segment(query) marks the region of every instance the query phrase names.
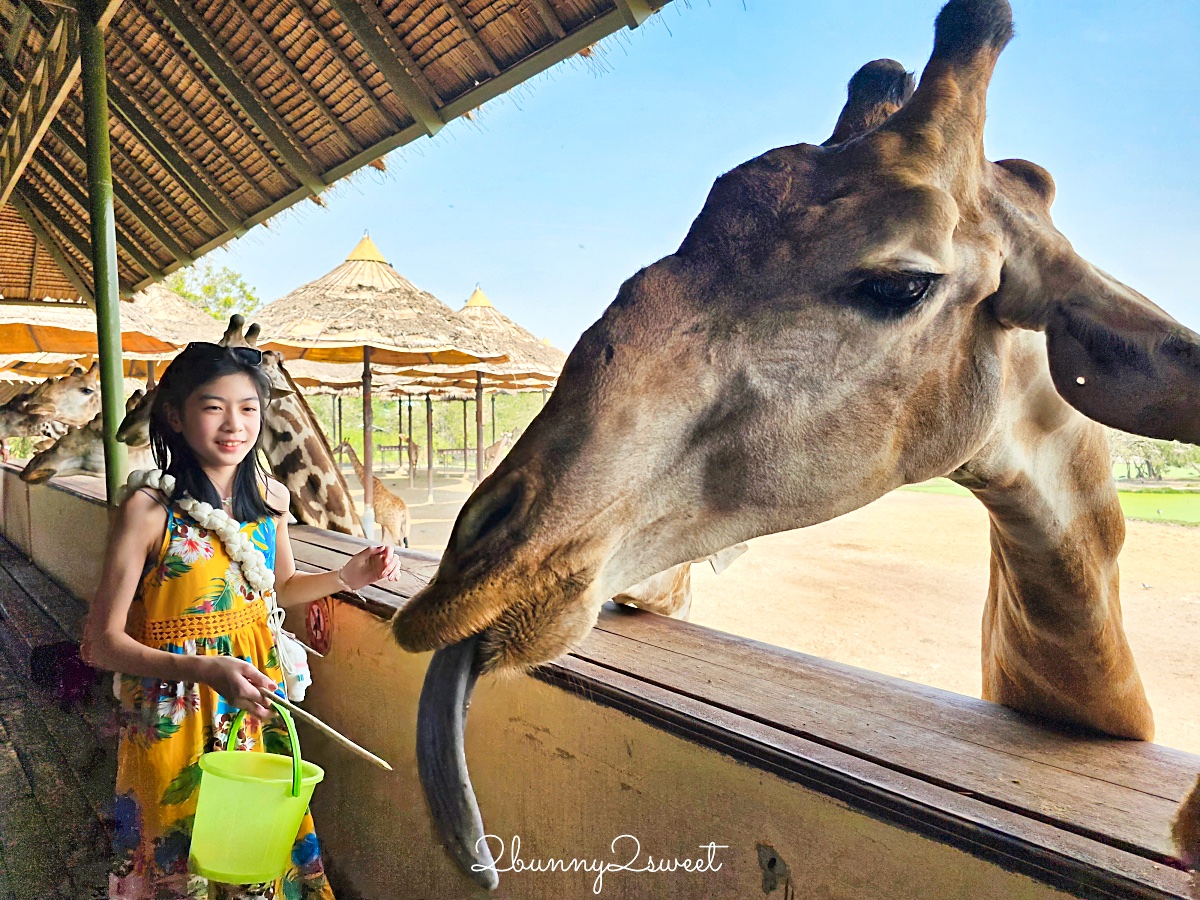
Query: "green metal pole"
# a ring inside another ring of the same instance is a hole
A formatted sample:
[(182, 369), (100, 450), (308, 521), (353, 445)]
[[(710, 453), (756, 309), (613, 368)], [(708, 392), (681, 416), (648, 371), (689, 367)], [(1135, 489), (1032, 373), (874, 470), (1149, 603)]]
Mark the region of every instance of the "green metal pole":
[(127, 467), (126, 447), (116, 441), (116, 433), (124, 414), (124, 393), (114, 209), (108, 124), (109, 120), (103, 31), (99, 26), (94, 2), (82, 2), (79, 8), (81, 70), (93, 271), (93, 290), (97, 319), (107, 496), (110, 506), (115, 504)]

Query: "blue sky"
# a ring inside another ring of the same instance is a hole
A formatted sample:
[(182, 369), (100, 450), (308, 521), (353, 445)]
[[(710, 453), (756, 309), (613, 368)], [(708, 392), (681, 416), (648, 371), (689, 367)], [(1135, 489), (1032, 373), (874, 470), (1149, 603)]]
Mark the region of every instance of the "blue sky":
[[(327, 192), (325, 210), (307, 201), (211, 255), (212, 262), (239, 270), (268, 302), (340, 264), (366, 228), (392, 264), (414, 283), (458, 309), (478, 282), (503, 312), (566, 350), (602, 312), (625, 277), (676, 249), (719, 174), (775, 146), (825, 140), (837, 118), (848, 77), (870, 58), (892, 57), (919, 73), (930, 51), (937, 0), (809, 4), (787, 0), (677, 0), (639, 29), (608, 40), (592, 60), (573, 59), (485, 106), (476, 122), (460, 121), (387, 157), (388, 173), (366, 169)], [(990, 158), (1025, 157), (1050, 169), (1058, 184), (1054, 221), (1082, 255), (1143, 293), (1193, 329), (1200, 330), (1200, 293), (1192, 276), (1200, 249), (1200, 8), (1194, 0), (1130, 3), (1111, 0), (1012, 0), (1018, 35), (1003, 55), (991, 86), (985, 143)]]

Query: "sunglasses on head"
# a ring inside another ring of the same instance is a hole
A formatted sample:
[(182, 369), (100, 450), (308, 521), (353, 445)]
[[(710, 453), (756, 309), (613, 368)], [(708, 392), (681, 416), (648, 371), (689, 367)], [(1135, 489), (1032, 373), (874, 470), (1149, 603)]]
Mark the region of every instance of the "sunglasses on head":
[(216, 343), (196, 341), (189, 343), (183, 353), (202, 354), (215, 359), (229, 353), (233, 355), (238, 361), (248, 365), (257, 366), (261, 365), (263, 358), (263, 351), (255, 348), (243, 347), (227, 347)]

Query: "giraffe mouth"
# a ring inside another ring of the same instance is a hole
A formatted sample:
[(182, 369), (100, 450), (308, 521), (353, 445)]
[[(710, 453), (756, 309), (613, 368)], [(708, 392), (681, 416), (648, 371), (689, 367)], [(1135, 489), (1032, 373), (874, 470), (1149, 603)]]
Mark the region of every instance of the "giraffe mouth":
[(416, 751), (419, 776), (431, 815), (447, 849), (464, 872), (484, 889), (493, 890), (499, 885), (495, 862), (487, 842), (481, 815), (469, 775), (464, 748), (466, 715), (479, 673), (478, 654), (483, 632), (436, 651), (428, 667), (419, 702)]

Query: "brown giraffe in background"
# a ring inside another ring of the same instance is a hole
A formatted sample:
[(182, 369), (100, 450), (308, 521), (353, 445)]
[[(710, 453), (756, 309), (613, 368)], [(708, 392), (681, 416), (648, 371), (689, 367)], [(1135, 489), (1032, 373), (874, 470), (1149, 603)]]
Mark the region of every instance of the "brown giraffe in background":
[[(407, 505), (404, 500), (392, 492), (381, 479), (372, 474), (373, 484), (373, 505), (377, 522), (391, 538), (392, 542), (407, 548), (410, 534), (410, 519)], [(350, 442), (344, 440), (337, 449), (345, 449), (360, 483), (364, 485), (367, 474), (362, 463)]]
[[(457, 861), (481, 883), (494, 885), (457, 727), (477, 672), (524, 671), (564, 654), (586, 637), (606, 597), (667, 567), (753, 537), (820, 523), (861, 507), (902, 485), (948, 475), (985, 505), (991, 522), (991, 575), (982, 628), (983, 698), (1018, 710), (1118, 737), (1151, 740), (1154, 720), (1122, 624), (1117, 563), (1125, 532), (1103, 425), (1158, 438), (1200, 443), (1200, 336), (1077, 254), (1051, 221), (1054, 179), (1032, 161), (986, 159), (983, 142), (987, 90), (997, 61), (1014, 30), (1007, 0), (951, 0), (937, 17), (933, 52), (916, 91), (899, 62), (876, 60), (853, 77), (845, 111), (831, 140), (774, 149), (718, 178), (679, 250), (635, 274), (574, 348), (548, 405), (461, 510), (435, 579), (395, 614), (393, 634), (410, 651), (436, 650), (422, 696), (417, 752), (439, 779), (425, 782), (431, 810)], [(1175, 829), (1186, 860), (1200, 862), (1200, 800), (1192, 798)]]
[(69, 427), (85, 425), (100, 411), (99, 373), (98, 362), (86, 370), (77, 366), (69, 375), (48, 379), (26, 392), (12, 398), (0, 407), (0, 457), (6, 462), (8, 458), (7, 437), (61, 437)]
[[(54, 476), (81, 474), (103, 475), (105, 471), (102, 413), (97, 413), (91, 421), (82, 427), (73, 427), (50, 446), (41, 450), (32, 457), (20, 474), (21, 479), (30, 483), (42, 483)], [(148, 439), (143, 445), (129, 447), (128, 460), (130, 470), (152, 468), (154, 464)], [(137, 390), (126, 400), (127, 417), (141, 401), (144, 392)]]

